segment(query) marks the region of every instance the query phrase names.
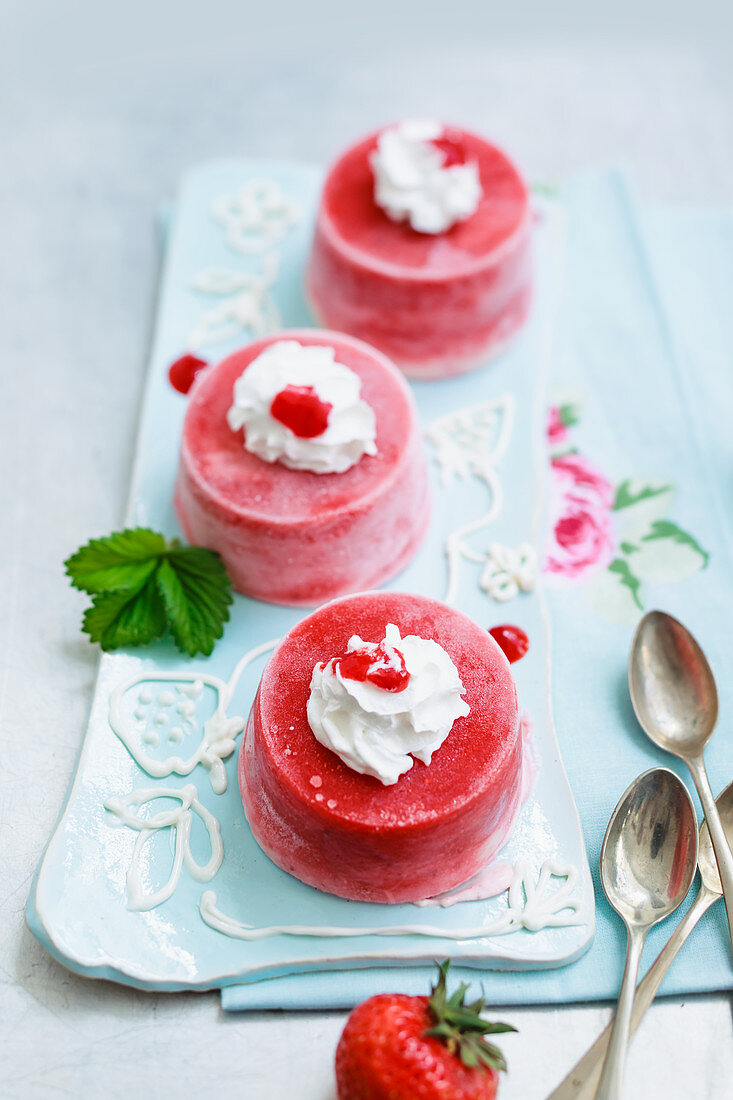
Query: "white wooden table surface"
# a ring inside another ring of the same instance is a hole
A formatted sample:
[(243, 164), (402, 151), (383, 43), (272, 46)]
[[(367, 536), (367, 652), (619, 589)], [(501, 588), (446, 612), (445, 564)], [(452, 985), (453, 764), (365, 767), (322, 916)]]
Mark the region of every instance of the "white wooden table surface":
[[(0, 10), (0, 740), (0, 1093), (8, 1098), (206, 1096), (333, 1100), (332, 1058), (344, 1013), (222, 1015), (216, 994), (156, 996), (80, 979), (53, 962), (24, 927), (23, 912), (34, 869), (63, 801), (82, 736), (97, 655), (78, 630), (83, 600), (69, 589), (60, 565), (65, 556), (88, 537), (118, 527), (126, 498), (159, 260), (153, 228), (156, 209), (188, 164), (210, 156), (252, 154), (324, 160), (354, 136), (376, 124), (412, 113), (434, 114), (475, 126), (511, 149), (532, 178), (549, 179), (591, 164), (623, 161), (633, 168), (646, 200), (730, 202), (733, 197), (732, 89), (727, 4), (706, 0), (694, 5), (621, 0), (594, 26), (591, 6), (578, 0), (562, 5), (527, 0), (499, 13), (490, 3), (374, 0), (359, 14), (334, 0), (262, 4), (259, 13), (245, 0), (210, 0), (204, 5), (134, 0), (116, 6), (79, 0), (4, 0)], [(730, 999), (714, 996), (655, 1004), (631, 1049), (626, 1094), (675, 1100), (731, 1096), (733, 1053)], [(607, 1006), (579, 1006), (505, 1011), (521, 1030), (504, 1041), (512, 1070), (502, 1086), (502, 1100), (541, 1100), (609, 1018)]]

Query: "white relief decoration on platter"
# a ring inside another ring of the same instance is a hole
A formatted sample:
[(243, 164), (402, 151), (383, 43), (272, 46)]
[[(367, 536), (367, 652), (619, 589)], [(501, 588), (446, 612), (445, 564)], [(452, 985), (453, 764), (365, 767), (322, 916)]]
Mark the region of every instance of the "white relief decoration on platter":
[(563, 865), (553, 860), (547, 860), (542, 865), (536, 877), (528, 862), (520, 862), (515, 866), (508, 892), (508, 907), (495, 920), (482, 925), (453, 929), (421, 924), (355, 927), (296, 925), (250, 926), (230, 917), (217, 908), (215, 892), (208, 890), (202, 894), (199, 907), (202, 919), (211, 928), (235, 939), (250, 941), (278, 935), (330, 938), (350, 938), (366, 936), (395, 936), (412, 935), (460, 941), (480, 939), (504, 935), (523, 929), (533, 932), (548, 928), (580, 925), (588, 922), (581, 902), (573, 896), (579, 877), (576, 867)]
[[(187, 776), (200, 764), (207, 769), (213, 792), (221, 795), (227, 788), (227, 778), (223, 761), (235, 750), (237, 736), (244, 728), (244, 718), (237, 716), (228, 716), (227, 711), (238, 682), (243, 672), (255, 659), (268, 652), (278, 643), (275, 639), (253, 648), (243, 655), (227, 682), (209, 674), (177, 672), (143, 672), (129, 678), (116, 686), (110, 694), (109, 707), (109, 721), (112, 729), (126, 747), (139, 766), (153, 778), (163, 778), (173, 774)], [(166, 736), (168, 742), (179, 743), (187, 736), (194, 734), (199, 726), (196, 716), (197, 704), (207, 686), (214, 690), (217, 701), (213, 713), (203, 723), (203, 733), (188, 756), (172, 754), (162, 759), (150, 752), (160, 744), (160, 730), (170, 729)], [(168, 683), (171, 688), (160, 687)]]
[(476, 519), (461, 525), (447, 536), (445, 549), (448, 565), (447, 591), (444, 598), (447, 603), (454, 602), (459, 589), (461, 564), (464, 560), (486, 566), (490, 555), (473, 550), (467, 540), (473, 535), (487, 527), (500, 515), (503, 505), (503, 493), (496, 467), (506, 452), (512, 434), (515, 412), (515, 400), (513, 394), (506, 394), (497, 399), (455, 411), (433, 422), (426, 431), (426, 437), (433, 447), (435, 460), (440, 467), (442, 486), (449, 487), (455, 478), (466, 479), (471, 476), (483, 481), (489, 491), (490, 501), (488, 511)]
[[(127, 907), (134, 911), (148, 911), (167, 901), (175, 893), (184, 865), (192, 877), (202, 883), (210, 882), (221, 866), (224, 854), (219, 821), (198, 799), (196, 786), (188, 784), (182, 788), (155, 787), (134, 790), (125, 797), (112, 797), (105, 804), (105, 809), (117, 818), (119, 824), (138, 832), (126, 878)], [(163, 886), (156, 890), (147, 889), (143, 854), (147, 844), (160, 830), (173, 830), (173, 858), (169, 876)], [(199, 817), (207, 832), (211, 853), (207, 862), (201, 865), (191, 853), (191, 837), (194, 815)], [(160, 799), (172, 800), (177, 803), (174, 807), (160, 810), (147, 817), (143, 816), (143, 809)]]
[(247, 180), (236, 192), (216, 198), (212, 205), (212, 216), (224, 229), (227, 242), (233, 249), (245, 254), (261, 253), (277, 243), (300, 218), (300, 208), (286, 196), (278, 183), (262, 178)]
[(528, 592), (533, 589), (536, 581), (538, 558), (536, 550), (529, 543), (523, 543), (514, 549), (494, 541), (489, 547), (487, 558), (479, 580), (480, 587), (497, 602), (507, 602), (514, 598), (521, 592)]
[(223, 298), (219, 304), (205, 311), (188, 337), (188, 349), (195, 352), (207, 345), (231, 339), (244, 332), (252, 338), (261, 337), (281, 327), (281, 318), (270, 292), (276, 281), (279, 263), (277, 254), (269, 253), (263, 257), (260, 274), (216, 267), (204, 269), (194, 279), (194, 288), (202, 293)]

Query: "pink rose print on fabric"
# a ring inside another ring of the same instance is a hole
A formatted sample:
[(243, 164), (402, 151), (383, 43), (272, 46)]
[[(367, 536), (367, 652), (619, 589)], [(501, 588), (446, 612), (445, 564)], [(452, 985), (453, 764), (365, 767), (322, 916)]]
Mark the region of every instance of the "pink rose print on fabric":
[(544, 572), (560, 582), (580, 581), (593, 607), (611, 622), (634, 626), (645, 606), (645, 585), (683, 581), (707, 567), (709, 554), (692, 535), (667, 515), (674, 496), (674, 486), (657, 478), (630, 476), (615, 485), (572, 444), (570, 430), (581, 418), (578, 404), (558, 404), (549, 409), (547, 431), (551, 476), (550, 528)]
[(551, 446), (557, 445), (566, 442), (568, 437), (567, 427), (561, 416), (560, 408), (556, 406), (551, 406), (548, 411), (547, 437), (548, 441)]
[(551, 466), (555, 490), (556, 506), (552, 523), (545, 567), (547, 571), (575, 579), (593, 570), (607, 566), (613, 558), (614, 549), (611, 517), (614, 495), (612, 484), (582, 455), (570, 453), (552, 458)]

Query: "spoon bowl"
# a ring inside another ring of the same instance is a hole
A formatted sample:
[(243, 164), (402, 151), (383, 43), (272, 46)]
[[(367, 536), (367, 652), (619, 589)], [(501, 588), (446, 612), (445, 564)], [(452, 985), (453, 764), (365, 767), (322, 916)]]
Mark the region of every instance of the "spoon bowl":
[(697, 826), (694, 808), (685, 786), (669, 769), (657, 768), (644, 773), (629, 788), (619, 803), (608, 826), (601, 851), (601, 879), (609, 902), (626, 923), (649, 928), (674, 912), (688, 892), (695, 873), (697, 858)]
[(597, 1096), (598, 1100), (619, 1100), (635, 990), (644, 941), (650, 928), (673, 913), (688, 893), (696, 871), (698, 842), (696, 815), (690, 796), (681, 780), (670, 769), (658, 768), (644, 773), (635, 780), (622, 797), (609, 822), (601, 852), (601, 879), (608, 901), (625, 922), (628, 934), (626, 961), (618, 1006)]
[(712, 734), (718, 717), (718, 701), (716, 685), (709, 665), (701, 648), (694, 637), (678, 620), (661, 611), (651, 611), (642, 618), (633, 640), (629, 663), (629, 684), (632, 703), (638, 720), (648, 737), (661, 748), (681, 757), (699, 755)]
[[(667, 943), (638, 986), (634, 998), (630, 1029), (632, 1034), (638, 1027), (646, 1011), (653, 1001), (666, 973), (690, 934), (710, 907), (721, 898), (722, 888), (707, 823), (703, 821), (700, 829), (698, 848), (698, 867), (701, 877), (701, 886), (693, 903), (676, 927)], [(595, 1097), (612, 1029), (612, 1022), (547, 1099), (552, 1100), (590, 1100)], [(733, 844), (733, 782), (718, 795), (716, 803), (728, 841)]]
[(633, 641), (629, 662), (629, 686), (633, 706), (638, 719), (647, 736), (657, 745), (684, 760), (694, 780), (708, 826), (725, 900), (732, 948), (733, 944), (733, 855), (720, 819), (704, 764), (703, 751), (714, 730), (718, 713), (717, 690), (711, 669), (699, 644), (680, 622), (664, 612), (652, 610), (641, 619)]

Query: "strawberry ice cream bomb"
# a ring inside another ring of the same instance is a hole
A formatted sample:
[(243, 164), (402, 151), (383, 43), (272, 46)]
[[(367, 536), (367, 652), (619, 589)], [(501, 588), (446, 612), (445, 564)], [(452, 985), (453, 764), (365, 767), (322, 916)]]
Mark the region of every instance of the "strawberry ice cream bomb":
[(312, 886), (349, 899), (382, 902), (417, 901), (450, 890), (483, 869), (506, 840), (516, 816), (522, 793), (522, 741), (516, 689), (505, 657), (490, 635), (462, 614), (437, 601), (408, 594), (369, 592), (333, 601), (311, 614), (285, 636), (267, 664), (250, 714), (239, 761), (240, 786), (246, 815), (256, 840), (276, 865)]
[(334, 333), (308, 330), (284, 333), (254, 342), (201, 374), (194, 385), (184, 425), (175, 504), (187, 540), (219, 551), (237, 590), (265, 601), (296, 606), (317, 604), (340, 594), (381, 584), (405, 566), (417, 550), (426, 530), (429, 514), (426, 462), (413, 397), (397, 369), (381, 354), (354, 339)]
[(474, 134), (422, 118), (390, 126), (349, 148), (329, 171), (322, 194), (306, 282), (312, 310), (321, 323), (362, 338), (388, 355), (404, 372), (416, 378), (440, 378), (464, 373), (491, 360), (514, 338), (529, 313), (532, 284), (531, 237), (532, 218), (527, 188), (516, 168), (500, 150)]

